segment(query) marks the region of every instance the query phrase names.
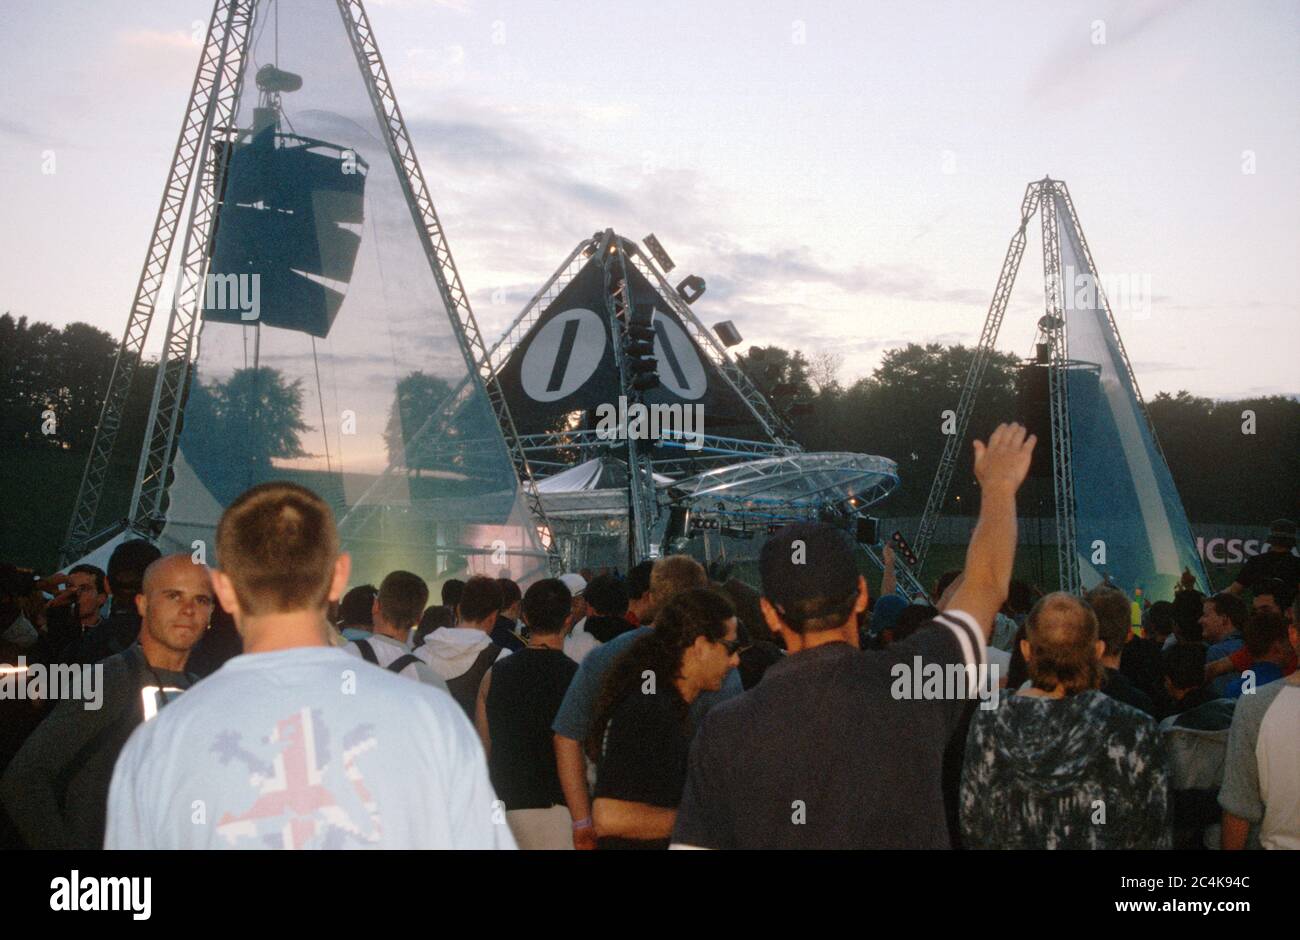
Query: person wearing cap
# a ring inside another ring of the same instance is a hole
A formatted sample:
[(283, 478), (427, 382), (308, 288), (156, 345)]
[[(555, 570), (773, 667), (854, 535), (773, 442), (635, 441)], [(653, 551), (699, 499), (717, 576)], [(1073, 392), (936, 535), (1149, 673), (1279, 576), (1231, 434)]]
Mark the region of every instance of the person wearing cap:
[(1275, 520), (1271, 524), (1268, 539), (1269, 550), (1248, 558), (1235, 580), (1227, 589), (1230, 594), (1238, 595), (1246, 591), (1254, 591), (1256, 584), (1275, 578), (1281, 579), (1295, 597), (1295, 592), (1300, 591), (1300, 558), (1291, 552), (1296, 546), (1297, 523), (1284, 518)]
[[(610, 574), (603, 574), (582, 585), (581, 594), (575, 595), (574, 614), (574, 629), (565, 640), (564, 651), (574, 662), (581, 663), (594, 648), (635, 627), (626, 619), (629, 601), (625, 584)], [(577, 587), (582, 578), (577, 574), (563, 576), (572, 579), (570, 588)]]
[[(821, 523), (798, 523), (779, 530), (761, 550), (762, 613), (770, 628), (784, 639), (789, 655), (769, 668), (761, 683), (743, 696), (715, 705), (703, 720), (692, 744), (687, 780), (671, 841), (678, 848), (949, 848), (951, 843), (941, 781), (945, 749), (979, 689), (979, 677), (995, 615), (1007, 596), (1016, 547), (1016, 493), (1027, 474), (1035, 440), (1020, 425), (1000, 425), (986, 444), (974, 441), (975, 474), (982, 488), (981, 510), (960, 581), (941, 612), (907, 638), (879, 651), (859, 650), (858, 615), (868, 607), (868, 588), (857, 568), (854, 543), (846, 531)], [(914, 682), (900, 678), (927, 666), (966, 677), (964, 695), (953, 689), (913, 695)]]
[(577, 663), (581, 663), (587, 654), (599, 644), (595, 639), (586, 632), (586, 620), (589, 613), (585, 593), (588, 583), (586, 578), (578, 573), (571, 572), (561, 575), (559, 580), (568, 588), (572, 597), (572, 619), (573, 627), (564, 640), (564, 653)]
[(899, 617), (908, 607), (912, 606), (907, 599), (899, 595), (890, 593), (882, 595), (876, 602), (872, 610), (869, 632), (872, 637), (877, 638), (882, 646), (888, 646), (893, 639), (893, 629)]

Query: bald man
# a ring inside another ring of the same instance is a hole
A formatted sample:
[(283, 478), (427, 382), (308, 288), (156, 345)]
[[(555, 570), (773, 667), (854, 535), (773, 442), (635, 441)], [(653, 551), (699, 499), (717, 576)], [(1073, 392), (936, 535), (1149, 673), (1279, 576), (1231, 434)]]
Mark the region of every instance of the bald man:
[(116, 758), (134, 729), (192, 684), (193, 678), (184, 671), (190, 651), (208, 628), (215, 601), (210, 574), (206, 566), (194, 563), (188, 553), (161, 557), (147, 568), (136, 604), (142, 620), (138, 640), (132, 646), (90, 668), (103, 671), (94, 684), (100, 692), (97, 709), (91, 700), (63, 700), (29, 737), (0, 780), (0, 800), (29, 847), (46, 849), (95, 849), (103, 847), (108, 790)]

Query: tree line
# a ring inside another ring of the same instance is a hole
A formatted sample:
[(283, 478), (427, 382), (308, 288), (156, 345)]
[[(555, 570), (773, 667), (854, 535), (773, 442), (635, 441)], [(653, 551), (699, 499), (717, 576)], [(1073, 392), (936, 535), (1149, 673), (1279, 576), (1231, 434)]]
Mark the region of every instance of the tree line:
[[(956, 410), (974, 351), (963, 345), (911, 344), (884, 352), (880, 365), (868, 376), (843, 385), (838, 355), (755, 345), (737, 357), (741, 369), (787, 420), (797, 441), (810, 451), (848, 451), (886, 456), (898, 462), (902, 483), (881, 510), (891, 516), (920, 514), (945, 443), (944, 411)], [(57, 327), (6, 314), (0, 317), (0, 447), (5, 515), (9, 518), (31, 490), (26, 484), (34, 466), (52, 467), (42, 507), (43, 516), (61, 530), (71, 511), (81, 469), (91, 444), (118, 349), (114, 337), (83, 322)], [(1300, 482), (1300, 401), (1278, 396), (1218, 402), (1184, 392), (1157, 394), (1147, 406), (1189, 517), (1195, 522), (1262, 524), (1277, 516), (1294, 515)], [(304, 418), (304, 389), (271, 367), (239, 370), (222, 383), (194, 375), (186, 408), (223, 429), (221, 447), (240, 440), (249, 460), (304, 456), (303, 434), (313, 429)], [(452, 390), (443, 380), (415, 371), (398, 383), (384, 436), (392, 461), (413, 467), (426, 463), (426, 436), (416, 433)], [(1020, 362), (1013, 354), (993, 354), (968, 428), (971, 435), (985, 436), (997, 422), (1017, 416), (1017, 378)], [(110, 475), (131, 479), (144, 432), (157, 363), (141, 362), (126, 406)], [(962, 448), (945, 513), (977, 505), (969, 448)], [(121, 512), (110, 500), (101, 521)]]

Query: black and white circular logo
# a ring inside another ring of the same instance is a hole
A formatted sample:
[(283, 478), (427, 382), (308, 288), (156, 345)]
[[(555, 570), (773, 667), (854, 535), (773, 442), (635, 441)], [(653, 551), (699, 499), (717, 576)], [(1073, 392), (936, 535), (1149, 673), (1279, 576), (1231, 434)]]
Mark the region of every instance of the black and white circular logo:
[(688, 334), (678, 322), (656, 309), (653, 320), (655, 335), (654, 350), (658, 365), (658, 371), (663, 387), (683, 399), (694, 400), (701, 398), (707, 389), (707, 375), (698, 353)]
[(585, 308), (574, 308), (562, 312), (550, 319), (533, 337), (523, 357), (520, 372), (520, 378), (524, 393), (537, 402), (551, 402), (567, 397), (581, 388), (596, 371), (603, 361), (606, 345), (606, 331), (600, 316)]

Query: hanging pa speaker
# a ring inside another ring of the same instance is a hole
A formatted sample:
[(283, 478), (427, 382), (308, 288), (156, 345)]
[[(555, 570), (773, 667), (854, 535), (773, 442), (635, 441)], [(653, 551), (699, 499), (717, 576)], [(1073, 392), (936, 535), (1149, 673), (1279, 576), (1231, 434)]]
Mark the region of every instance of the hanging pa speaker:
[(879, 519), (872, 517), (859, 516), (856, 521), (856, 530), (855, 534), (856, 540), (860, 545), (873, 546), (879, 543)]
[(1051, 478), (1052, 472), (1050, 402), (1050, 366), (1043, 364), (1032, 363), (1021, 366), (1017, 380), (1017, 420), (1038, 438), (1030, 465), (1029, 476), (1036, 478)]

